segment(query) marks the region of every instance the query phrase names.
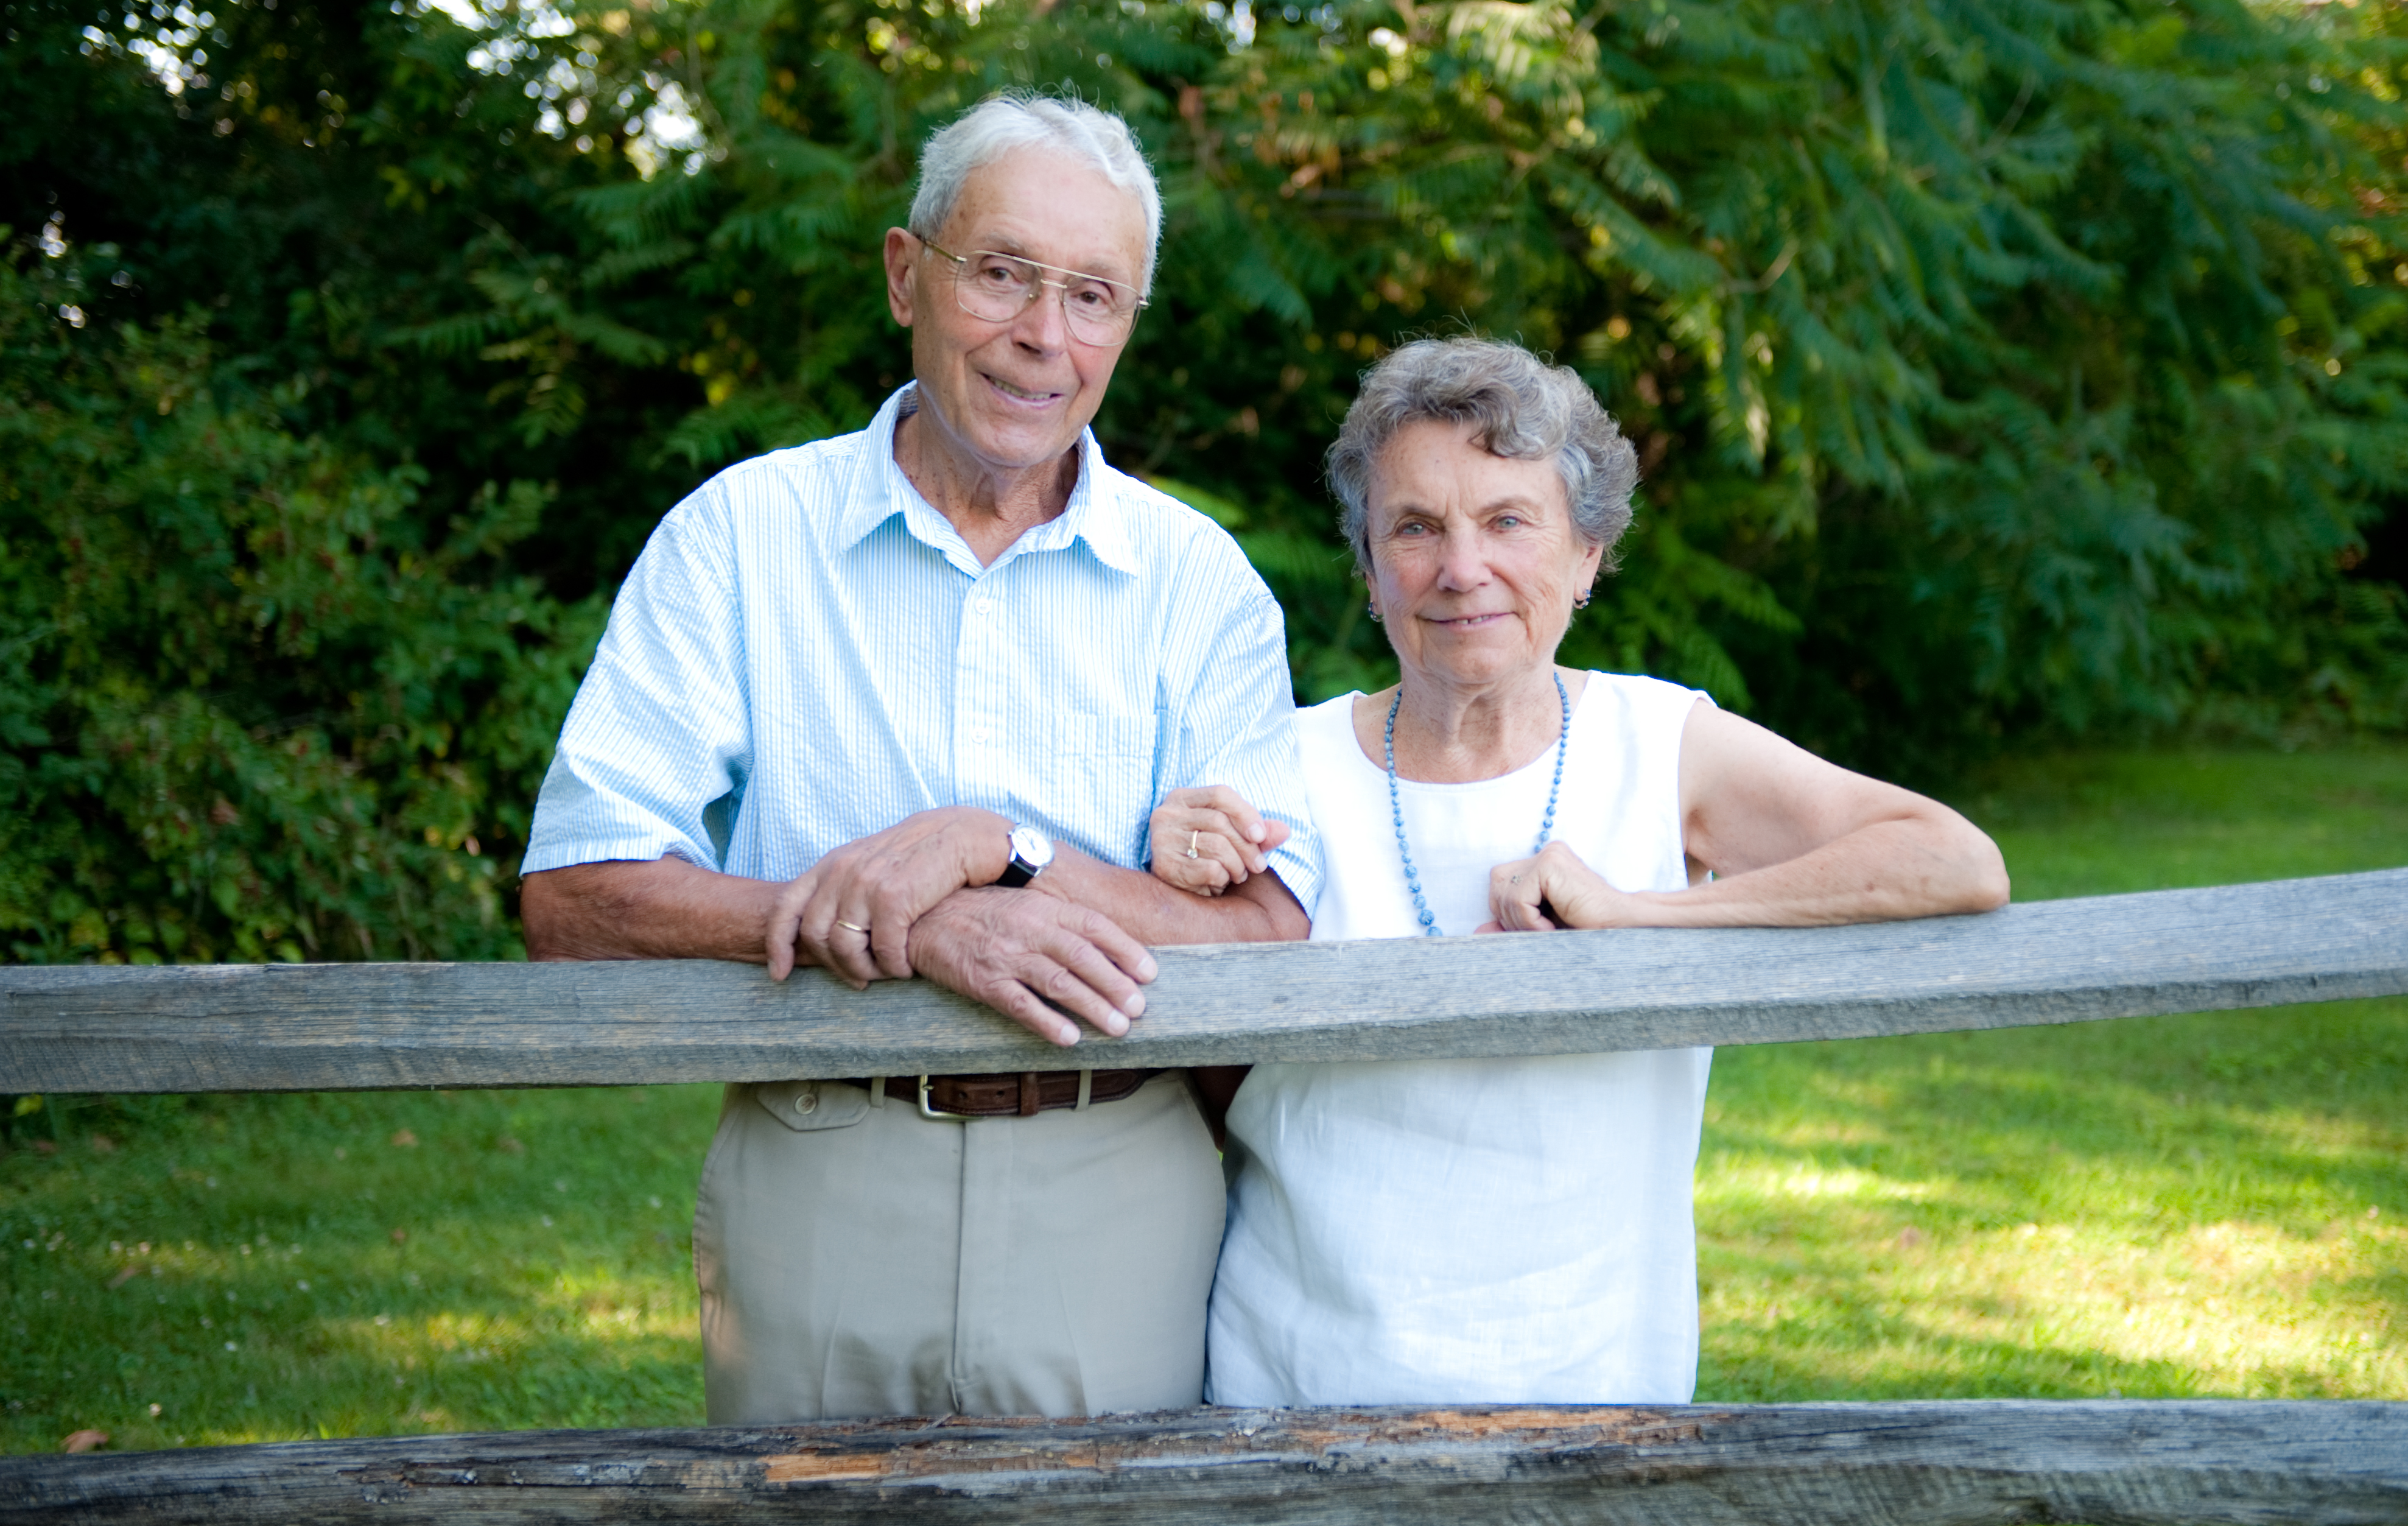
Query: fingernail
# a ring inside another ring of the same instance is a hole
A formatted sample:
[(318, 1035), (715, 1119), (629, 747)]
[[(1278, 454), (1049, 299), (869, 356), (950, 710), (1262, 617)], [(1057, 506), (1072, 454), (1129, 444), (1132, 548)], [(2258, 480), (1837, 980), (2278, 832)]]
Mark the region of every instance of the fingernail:
[(1067, 1025), (1057, 1032), (1056, 1042), (1064, 1047), (1074, 1046), (1079, 1043), (1080, 1035), (1077, 1027)]
[(1130, 1027), (1128, 1020), (1116, 1014), (1108, 1014), (1104, 1030), (1108, 1035), (1115, 1037), (1125, 1036)]
[(1144, 982), (1150, 982), (1158, 976), (1158, 963), (1152, 956), (1148, 955), (1142, 958), (1140, 967), (1137, 974), (1138, 979)]
[(1122, 1006), (1130, 1018), (1142, 1017), (1145, 1008), (1145, 999), (1141, 992), (1133, 994)]

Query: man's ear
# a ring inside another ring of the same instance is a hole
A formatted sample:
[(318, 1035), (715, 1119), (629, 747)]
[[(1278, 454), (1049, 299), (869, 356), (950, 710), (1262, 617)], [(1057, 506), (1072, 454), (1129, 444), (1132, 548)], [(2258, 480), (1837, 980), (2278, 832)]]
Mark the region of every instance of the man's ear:
[(914, 323), (914, 274), (922, 244), (915, 236), (901, 228), (890, 228), (886, 233), (883, 252), (890, 311), (897, 324), (909, 329)]

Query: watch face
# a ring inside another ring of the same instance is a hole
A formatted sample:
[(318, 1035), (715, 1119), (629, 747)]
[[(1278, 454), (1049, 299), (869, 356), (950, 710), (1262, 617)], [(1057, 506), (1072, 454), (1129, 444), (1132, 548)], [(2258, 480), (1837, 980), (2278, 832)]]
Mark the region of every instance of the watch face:
[(1029, 867), (1031, 872), (1048, 866), (1054, 856), (1054, 848), (1048, 837), (1035, 827), (1016, 826), (1011, 832), (1010, 842), (1015, 858)]

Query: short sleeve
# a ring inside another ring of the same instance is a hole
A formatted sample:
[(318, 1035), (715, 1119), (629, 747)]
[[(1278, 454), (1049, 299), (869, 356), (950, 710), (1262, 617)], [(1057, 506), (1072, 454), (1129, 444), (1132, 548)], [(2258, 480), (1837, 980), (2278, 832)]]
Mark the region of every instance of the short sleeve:
[(1293, 696), (1281, 609), (1234, 543), (1215, 531), (1181, 584), (1206, 606), (1179, 626), (1197, 638), (1173, 663), (1181, 690), (1168, 696), (1172, 722), (1161, 775), (1165, 790), (1221, 785), (1234, 788), (1266, 816), (1287, 823), (1293, 835), (1268, 857), (1273, 870), (1309, 914), (1317, 903), (1324, 872), (1319, 837), (1313, 823), (1293, 726)]
[(704, 868), (724, 868), (729, 829), (751, 770), (752, 740), (744, 676), (742, 604), (724, 512), (708, 485), (661, 522), (618, 594), (596, 655), (574, 700), (537, 804), (524, 872), (613, 859), (648, 861), (672, 854)]

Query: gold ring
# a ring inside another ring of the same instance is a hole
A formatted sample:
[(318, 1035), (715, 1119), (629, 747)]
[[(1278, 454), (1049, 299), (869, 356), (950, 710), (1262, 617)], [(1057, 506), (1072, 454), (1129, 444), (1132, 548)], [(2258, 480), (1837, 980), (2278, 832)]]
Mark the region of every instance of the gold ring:
[(1197, 844), (1201, 829), (1191, 829), (1191, 843), (1184, 856), (1190, 859), (1197, 859), (1199, 856)]
[(838, 918), (834, 925), (865, 936), (868, 936), (870, 929)]

